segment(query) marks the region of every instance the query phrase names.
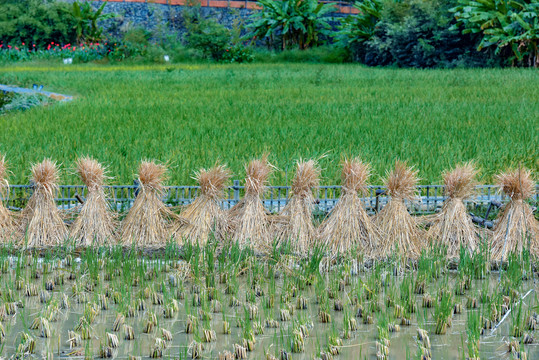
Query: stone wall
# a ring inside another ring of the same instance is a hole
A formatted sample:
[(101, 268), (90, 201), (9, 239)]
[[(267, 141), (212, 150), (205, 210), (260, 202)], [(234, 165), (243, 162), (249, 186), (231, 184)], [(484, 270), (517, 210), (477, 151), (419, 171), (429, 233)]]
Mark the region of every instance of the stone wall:
[[(180, 37), (185, 30), (183, 13), (186, 11), (192, 11), (193, 7), (178, 5), (171, 5), (148, 2), (111, 2), (105, 6), (104, 13), (114, 13), (119, 16), (111, 20), (107, 20), (103, 25), (106, 31), (113, 35), (117, 35), (128, 30), (129, 28), (140, 27), (150, 31)], [(244, 24), (248, 23), (250, 15), (257, 10), (245, 8), (209, 7), (196, 7), (203, 17), (209, 18), (213, 18), (228, 28), (232, 28), (237, 24)], [(103, 3), (99, 1), (91, 1), (92, 5), (97, 8)], [(337, 18), (347, 15), (339, 13), (329, 15)], [(71, 3), (76, 0), (59, 0)]]
[[(176, 5), (170, 5), (147, 2), (148, 3), (132, 2), (108, 2), (103, 12), (106, 13), (114, 13), (119, 16), (111, 20), (107, 20), (103, 25), (106, 31), (115, 35), (134, 27), (140, 27), (150, 31), (162, 31), (166, 32), (170, 35), (181, 35), (185, 30), (183, 13), (186, 11), (193, 10), (193, 7)], [(215, 19), (220, 23), (229, 28), (233, 27), (235, 23), (240, 22), (245, 23), (254, 10), (246, 9), (203, 7), (198, 8), (202, 16)], [(92, 5), (97, 8), (103, 3), (91, 1)], [(71, 3), (76, 0), (60, 0)]]

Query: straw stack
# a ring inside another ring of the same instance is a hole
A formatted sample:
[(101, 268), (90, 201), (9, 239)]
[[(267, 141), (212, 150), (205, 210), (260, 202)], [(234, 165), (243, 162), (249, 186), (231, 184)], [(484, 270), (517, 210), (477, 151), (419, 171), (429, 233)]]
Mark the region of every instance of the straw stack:
[(369, 164), (364, 163), (358, 158), (346, 159), (342, 162), (342, 186), (340, 199), (332, 211), (319, 227), (319, 239), (321, 244), (325, 245), (333, 257), (339, 254), (345, 254), (353, 250), (358, 250), (366, 257), (370, 257), (377, 244), (380, 240), (380, 233), (365, 210), (358, 193), (364, 195), (368, 194), (367, 180), (370, 176), (370, 168)]
[(315, 203), (315, 198), (313, 194), (313, 189), (317, 188), (319, 184), (320, 170), (315, 160), (303, 161), (301, 160), (297, 162), (297, 168), (291, 189), (292, 195), (289, 202), (283, 209), (280, 215), (284, 220), (283, 223), (277, 226), (276, 238), (280, 242), (290, 242), (293, 251), (297, 254), (304, 256), (308, 254), (309, 250), (314, 244), (317, 233), (312, 221), (312, 213)]
[(88, 191), (87, 197), (71, 229), (71, 236), (74, 240), (77, 246), (87, 246), (94, 245), (101, 246), (114, 241), (114, 233), (116, 226), (116, 222), (114, 214), (108, 205), (103, 187), (105, 176), (105, 171), (102, 165), (95, 160), (89, 157), (84, 157), (77, 160), (76, 165), (77, 171), (81, 179), (87, 187)]
[(435, 216), (432, 225), (427, 233), (427, 240), (438, 242), (447, 248), (447, 254), (449, 258), (458, 258), (460, 254), (460, 249), (462, 245), (470, 254), (474, 252), (477, 246), (478, 235), (464, 204), (463, 200), (473, 195), (476, 183), (475, 179), (477, 171), (471, 162), (456, 167), (451, 171), (443, 173), (443, 178), (447, 199), (444, 204), (441, 212)]
[(417, 176), (418, 172), (408, 167), (405, 162), (396, 161), (394, 170), (388, 174), (385, 183), (390, 198), (388, 204), (375, 216), (375, 222), (383, 233), (383, 240), (377, 250), (378, 257), (388, 257), (397, 248), (400, 254), (407, 258), (414, 258), (418, 257), (420, 250), (419, 241), (421, 233), (414, 218), (409, 213), (405, 204), (405, 200), (412, 201), (416, 196), (416, 186), (419, 180)]
[(225, 166), (218, 165), (208, 170), (202, 169), (194, 176), (200, 186), (200, 195), (180, 214), (190, 223), (177, 225), (173, 231), (173, 236), (180, 245), (185, 240), (195, 244), (205, 245), (211, 234), (219, 241), (224, 239), (227, 230), (228, 218), (226, 214), (222, 209), (220, 204), (227, 181), (230, 179), (230, 172)]
[[(6, 208), (0, 199), (0, 243), (4, 244), (10, 242), (18, 237), (18, 229), (15, 221), (14, 214)], [(0, 154), (0, 196), (5, 196), (9, 188), (9, 184), (6, 177), (8, 172), (7, 167), (4, 156)]]
[(127, 245), (134, 245), (138, 247), (149, 248), (160, 248), (164, 247), (170, 238), (170, 228), (174, 220), (182, 222), (182, 220), (169, 210), (165, 205), (161, 199), (164, 193), (164, 189), (163, 182), (165, 182), (167, 169), (165, 165), (159, 164), (149, 161), (142, 161), (139, 168), (138, 180), (140, 188), (132, 207), (123, 221), (121, 227), (121, 242)]
[(269, 229), (269, 216), (262, 203), (262, 197), (265, 190), (268, 178), (272, 170), (272, 166), (268, 161), (266, 154), (260, 159), (251, 161), (246, 168), (245, 195), (230, 211), (229, 217), (230, 221), (232, 240), (237, 241), (241, 248), (250, 247), (257, 251), (262, 252), (268, 251), (271, 246), (271, 235)]
[(31, 179), (34, 189), (33, 193), (28, 203), (22, 212), (21, 228), (25, 235), (21, 242), (29, 248), (39, 248), (60, 245), (65, 241), (68, 234), (67, 228), (57, 207), (54, 198), (55, 193), (58, 188), (58, 171), (55, 163), (49, 159), (45, 159), (42, 163), (32, 165), (32, 174)]
[(495, 227), (492, 242), (491, 252), (493, 260), (506, 260), (510, 252), (515, 251), (521, 252), (530, 243), (530, 251), (537, 256), (539, 249), (539, 223), (534, 217), (531, 207), (525, 202), (535, 194), (535, 183), (532, 178), (531, 171), (526, 169), (517, 169), (519, 170), (510, 171), (497, 176), (497, 182), (504, 194), (510, 197), (510, 202), (504, 208), (500, 218)]

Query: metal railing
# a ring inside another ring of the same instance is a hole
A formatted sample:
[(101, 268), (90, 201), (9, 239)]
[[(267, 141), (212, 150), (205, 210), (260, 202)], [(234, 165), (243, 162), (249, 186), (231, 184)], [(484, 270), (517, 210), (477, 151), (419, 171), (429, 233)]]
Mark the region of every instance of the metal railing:
[[(411, 212), (418, 214), (425, 214), (434, 212), (441, 207), (446, 198), (443, 185), (421, 185), (417, 187), (418, 195), (417, 200), (407, 204)], [(120, 185), (106, 186), (105, 191), (112, 208), (118, 211), (125, 211), (130, 208), (140, 188), (136, 185)], [(190, 204), (198, 195), (200, 188), (196, 186), (170, 186), (165, 188), (163, 200), (168, 206), (184, 206)], [(82, 185), (60, 185), (55, 197), (59, 208), (66, 210), (76, 207), (80, 204), (79, 199), (85, 199), (88, 189)], [(269, 186), (265, 192), (263, 202), (266, 209), (274, 214), (281, 211), (287, 203), (291, 194), (291, 186)], [(501, 203), (508, 201), (508, 197), (500, 194), (498, 187), (491, 185), (476, 186), (476, 195), (465, 201), (469, 207), (480, 207), (487, 206), (493, 199)], [(32, 193), (33, 189), (31, 185), (11, 185), (6, 193), (1, 197), (7, 207), (13, 210), (19, 210), (25, 206)], [(320, 186), (316, 192), (316, 210), (321, 213), (329, 213), (339, 200), (341, 186), (329, 185), (331, 186)], [(388, 200), (384, 186), (369, 186), (369, 194), (361, 198), (368, 212), (374, 212), (384, 207)], [(226, 188), (222, 202), (222, 208), (231, 209), (244, 195), (244, 186), (240, 186), (240, 180), (234, 180), (233, 185)], [(538, 184), (536, 194), (532, 200), (532, 205), (537, 206), (539, 189)]]

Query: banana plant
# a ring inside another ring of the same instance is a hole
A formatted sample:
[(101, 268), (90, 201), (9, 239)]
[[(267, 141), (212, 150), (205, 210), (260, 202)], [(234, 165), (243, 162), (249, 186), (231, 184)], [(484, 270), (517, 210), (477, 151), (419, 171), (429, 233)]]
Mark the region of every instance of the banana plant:
[(254, 21), (248, 26), (251, 30), (251, 34), (252, 38), (266, 39), (273, 43), (275, 38), (280, 37), (282, 50), (292, 45), (297, 45), (302, 49), (314, 46), (320, 43), (320, 35), (328, 35), (331, 28), (329, 22), (330, 18), (327, 15), (335, 10), (335, 3), (320, 3), (316, 0), (260, 0), (259, 3), (262, 7), (261, 11), (255, 15)]
[(347, 17), (342, 21), (337, 38), (338, 39), (337, 43), (345, 47), (355, 44), (359, 44), (369, 40), (374, 36), (376, 28), (379, 24), (382, 18), (383, 0), (364, 0), (360, 1), (356, 1), (353, 6), (358, 10), (358, 14), (351, 15)]
[(515, 61), (523, 65), (539, 67), (539, 54), (538, 50), (539, 38), (539, 3), (535, 0), (459, 0), (458, 5), (450, 10), (454, 15), (457, 21), (454, 27), (463, 27), (463, 33), (478, 33), (483, 36), (477, 50), (496, 45), (496, 53), (500, 53), (504, 48), (510, 48), (513, 55), (510, 60)]
[(73, 3), (73, 15), (76, 21), (75, 28), (77, 35), (77, 39), (79, 42), (84, 40), (85, 41), (96, 42), (102, 40), (102, 36), (103, 28), (98, 25), (98, 22), (104, 20), (116, 17), (116, 14), (111, 13), (103, 14), (106, 3), (103, 3), (95, 12), (89, 2), (80, 3), (78, 0)]

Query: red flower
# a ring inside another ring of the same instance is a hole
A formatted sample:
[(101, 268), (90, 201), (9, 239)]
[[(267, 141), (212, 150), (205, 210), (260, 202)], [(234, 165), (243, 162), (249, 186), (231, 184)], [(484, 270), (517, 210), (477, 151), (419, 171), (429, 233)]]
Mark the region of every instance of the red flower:
[(25, 42), (22, 42), (23, 47), (25, 44)]

